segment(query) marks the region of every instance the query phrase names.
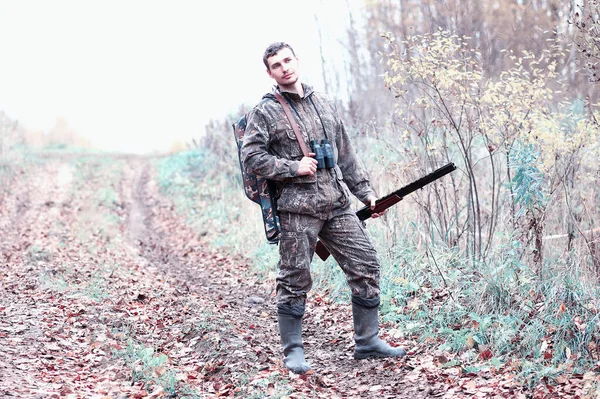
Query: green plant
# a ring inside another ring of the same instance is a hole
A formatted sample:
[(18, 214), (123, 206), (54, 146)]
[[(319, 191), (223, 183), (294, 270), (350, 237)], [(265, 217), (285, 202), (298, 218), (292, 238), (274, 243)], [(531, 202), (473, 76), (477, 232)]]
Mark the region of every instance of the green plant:
[[(393, 251), (382, 252), (382, 319), (392, 324), (395, 332), (407, 337), (413, 337), (456, 355), (461, 361), (446, 365), (450, 367), (459, 365), (465, 370), (477, 371), (492, 367), (498, 368), (511, 359), (524, 359), (526, 365), (519, 375), (525, 383), (534, 385), (539, 381), (536, 370), (551, 378), (575, 370), (585, 370), (593, 365), (594, 357), (589, 354), (589, 346), (595, 347), (600, 331), (597, 321), (600, 317), (593, 298), (600, 293), (600, 287), (584, 278), (585, 268), (566, 269), (564, 264), (547, 258), (541, 275), (521, 260), (520, 242), (515, 236), (504, 238), (505, 245), (494, 247), (487, 261), (474, 263), (463, 257), (457, 249), (439, 245), (426, 248), (424, 253), (418, 249), (419, 233), (413, 236), (407, 235), (395, 243)], [(383, 237), (378, 233), (373, 235), (377, 247), (384, 244)], [(377, 230), (375, 223), (370, 230)]]
[(166, 369), (168, 365), (168, 356), (164, 354), (158, 353), (151, 347), (142, 346), (129, 338), (126, 349), (115, 352), (115, 356), (122, 359), (131, 371), (131, 376), (132, 382), (136, 382), (140, 381), (147, 382), (153, 382), (162, 387), (165, 392), (172, 394), (176, 394), (178, 389), (178, 383), (174, 371)]
[(110, 297), (110, 292), (107, 288), (107, 284), (106, 280), (98, 275), (92, 277), (88, 283), (84, 285), (80, 292), (84, 295), (88, 296), (96, 301), (101, 301), (105, 299)]

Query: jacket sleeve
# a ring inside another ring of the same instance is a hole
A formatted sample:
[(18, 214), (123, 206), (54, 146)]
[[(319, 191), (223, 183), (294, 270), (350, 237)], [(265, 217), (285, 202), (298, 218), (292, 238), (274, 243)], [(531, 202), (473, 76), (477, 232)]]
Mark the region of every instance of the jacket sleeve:
[(299, 162), (278, 157), (269, 153), (270, 133), (271, 128), (267, 119), (257, 108), (250, 112), (247, 123), (241, 150), (241, 158), (243, 166), (247, 172), (273, 180), (283, 180), (292, 177), (296, 177), (298, 172)]
[(340, 118), (338, 132), (336, 136), (336, 144), (338, 151), (338, 165), (343, 173), (343, 178), (351, 192), (362, 202), (366, 204), (369, 196), (376, 196), (375, 191), (371, 188), (369, 176), (357, 156), (343, 122)]

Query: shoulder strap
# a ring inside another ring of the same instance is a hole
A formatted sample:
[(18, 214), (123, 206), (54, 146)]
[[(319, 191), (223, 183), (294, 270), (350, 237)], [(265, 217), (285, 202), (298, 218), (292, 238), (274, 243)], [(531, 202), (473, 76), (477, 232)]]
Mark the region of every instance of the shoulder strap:
[(284, 98), (278, 92), (274, 92), (275, 96), (282, 106), (296, 136), (298, 142), (300, 146), (305, 157), (309, 157), (309, 152), (303, 137), (299, 130), (299, 129), (291, 113), (289, 106)]

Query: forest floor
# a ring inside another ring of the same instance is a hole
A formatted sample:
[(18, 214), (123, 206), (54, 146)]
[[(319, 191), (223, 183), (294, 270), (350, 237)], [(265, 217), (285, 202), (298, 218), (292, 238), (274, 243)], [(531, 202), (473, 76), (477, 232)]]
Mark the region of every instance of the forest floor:
[(238, 397), (243, 398), (476, 398), (581, 397), (588, 382), (584, 376), (558, 384), (541, 383), (530, 389), (520, 386), (509, 368), (467, 374), (459, 367), (442, 367), (449, 362), (443, 354), (433, 352), (426, 343), (395, 339), (393, 326), (382, 325), (381, 337), (405, 347), (410, 354), (402, 360), (353, 360), (351, 306), (333, 303), (315, 293), (310, 296), (304, 323), (305, 352), (314, 370), (300, 377), (283, 368), (273, 292), (274, 283), (252, 272), (248, 258), (227, 255), (213, 248), (178, 215), (169, 199), (160, 194), (150, 159), (139, 156), (65, 156), (48, 156), (17, 174), (9, 190), (0, 191), (0, 398), (184, 398)]

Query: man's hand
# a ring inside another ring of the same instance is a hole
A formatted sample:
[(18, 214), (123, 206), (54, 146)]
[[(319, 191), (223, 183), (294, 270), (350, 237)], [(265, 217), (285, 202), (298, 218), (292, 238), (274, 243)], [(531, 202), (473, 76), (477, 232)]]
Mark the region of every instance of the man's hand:
[[(376, 206), (376, 204), (377, 198), (374, 196), (369, 196), (367, 200), (368, 205), (370, 205), (371, 210), (374, 210)], [(371, 216), (373, 218), (377, 218), (384, 215), (386, 212), (386, 210), (382, 211), (384, 212), (376, 213), (372, 213)]]
[(306, 176), (304, 175), (312, 176), (316, 173), (317, 167), (317, 161), (314, 157), (316, 153), (309, 153), (307, 157), (303, 157), (300, 162), (297, 174), (300, 176)]

